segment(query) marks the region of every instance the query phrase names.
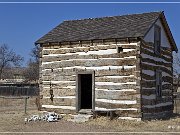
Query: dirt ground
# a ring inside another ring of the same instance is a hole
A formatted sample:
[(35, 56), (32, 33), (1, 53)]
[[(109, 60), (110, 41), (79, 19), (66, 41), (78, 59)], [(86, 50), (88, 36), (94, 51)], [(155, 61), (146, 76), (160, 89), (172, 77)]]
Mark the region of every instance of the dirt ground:
[[(29, 117), (33, 115), (42, 113), (35, 110), (29, 110), (27, 115), (25, 115), (23, 111), (16, 111), (0, 112), (0, 134), (3, 134), (3, 132), (6, 132), (6, 134), (40, 134), (51, 134), (55, 133), (62, 134), (68, 134), (67, 132), (69, 132), (69, 134), (101, 134), (104, 132), (104, 134), (119, 134), (117, 133), (126, 134), (121, 132), (148, 132), (148, 134), (154, 134), (149, 132), (165, 132), (162, 134), (167, 134), (168, 132), (172, 134), (174, 134), (171, 132), (179, 132), (180, 135), (180, 117), (176, 117), (169, 120), (145, 121), (135, 121), (119, 120), (117, 119), (111, 120), (107, 117), (99, 117), (95, 119), (91, 119), (87, 122), (79, 124), (77, 123), (71, 122), (66, 120), (68, 116), (63, 116), (65, 117), (57, 122), (46, 122), (42, 121), (32, 122), (33, 121), (26, 123), (24, 122), (24, 118)], [(24, 132), (25, 133), (20, 133), (20, 132)]]
[(100, 116), (95, 119), (91, 119), (87, 122), (79, 124), (73, 122), (67, 121), (68, 115), (63, 117), (63, 119), (62, 119), (57, 122), (46, 122), (42, 121), (32, 122), (25, 123), (24, 118), (28, 118), (33, 115), (42, 114), (42, 112), (38, 111), (35, 102), (35, 100), (28, 100), (27, 113), (25, 116), (24, 111), (24, 100), (18, 100), (18, 102), (17, 102), (13, 99), (12, 101), (11, 99), (5, 100), (3, 98), (3, 101), (1, 101), (0, 112), (0, 134), (17, 134), (15, 135), (24, 134), (34, 134), (32, 135), (41, 134), (66, 134), (64, 135), (73, 134), (104, 134), (110, 135), (119, 134), (140, 134), (141, 131), (142, 133), (141, 134), (180, 134), (180, 116), (178, 116), (174, 117), (169, 120), (161, 120), (145, 121), (119, 120), (115, 118), (115, 119), (111, 120), (107, 117)]

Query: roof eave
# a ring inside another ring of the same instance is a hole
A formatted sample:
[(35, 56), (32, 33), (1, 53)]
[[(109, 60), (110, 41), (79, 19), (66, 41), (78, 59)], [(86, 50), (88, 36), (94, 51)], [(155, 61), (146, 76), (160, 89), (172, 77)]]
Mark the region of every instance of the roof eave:
[(172, 47), (172, 50), (176, 52), (177, 54), (178, 50), (178, 49), (174, 39), (171, 32), (168, 24), (165, 17), (164, 12), (163, 10), (158, 17), (154, 22), (153, 24), (152, 22), (152, 24), (144, 35), (143, 38), (147, 35), (147, 34), (157, 21), (157, 20), (162, 19), (163, 24), (165, 29), (165, 31), (168, 37), (168, 39)]
[(177, 54), (178, 50), (178, 49), (175, 41), (172, 34), (168, 24), (166, 20), (166, 18), (164, 14), (164, 12), (162, 12), (160, 16), (161, 20), (162, 19), (163, 24), (165, 28), (165, 30), (166, 32), (170, 42), (173, 48), (172, 47), (173, 51), (175, 51)]
[(47, 44), (58, 43), (71, 42), (87, 41), (92, 41), (90, 42), (97, 40), (109, 40), (116, 39), (130, 41), (131, 40), (135, 40), (139, 41), (141, 39), (139, 38), (143, 38), (139, 36), (137, 37), (125, 37), (121, 38), (123, 37), (119, 38), (113, 38), (99, 39), (83, 40), (79, 40), (65, 41), (56, 41), (56, 42), (54, 41), (50, 42), (52, 41), (43, 42), (37, 41), (33, 44), (38, 45)]

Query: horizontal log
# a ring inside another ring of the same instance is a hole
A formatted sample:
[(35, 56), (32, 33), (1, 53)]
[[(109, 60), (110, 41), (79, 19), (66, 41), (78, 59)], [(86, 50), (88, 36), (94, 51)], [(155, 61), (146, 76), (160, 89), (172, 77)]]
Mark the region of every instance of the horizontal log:
[(50, 91), (49, 93), (50, 89), (42, 88), (40, 92), (40, 96), (41, 95), (46, 97), (50, 95)]
[(153, 65), (153, 66), (146, 63), (141, 63), (141, 69), (149, 70), (153, 70), (154, 72), (157, 68), (158, 69), (169, 74), (170, 75), (172, 75), (172, 71), (171, 68), (166, 67), (166, 65), (162, 66), (157, 65)]
[(65, 98), (53, 98), (53, 103), (50, 98), (43, 98), (41, 101), (42, 104), (50, 105), (63, 106), (75, 106), (76, 104), (76, 100), (75, 99)]
[(97, 69), (93, 69), (93, 68), (91, 69), (77, 69), (73, 71), (73, 69), (57, 69), (52, 72), (54, 73), (51, 73), (51, 72), (47, 70), (48, 71), (43, 71), (43, 77), (45, 76), (52, 77), (57, 75), (60, 76), (69, 76), (76, 75), (76, 72), (81, 71), (95, 71), (96, 77), (99, 76), (115, 76), (117, 75), (122, 76), (126, 76), (135, 74), (135, 70), (136, 70), (135, 68), (121, 69), (105, 69), (97, 70), (96, 72), (95, 70)]
[[(72, 53), (71, 55), (67, 55), (63, 54), (65, 55), (54, 56), (50, 56), (46, 55), (48, 56), (43, 56), (42, 61), (43, 62), (49, 62), (56, 61), (67, 60), (76, 58), (78, 55), (79, 54), (76, 54)], [(84, 58), (85, 60), (85, 58), (92, 59), (93, 57), (89, 55), (85, 55)]]
[[(76, 71), (72, 71), (67, 69), (62, 71), (61, 69), (57, 70), (56, 70), (52, 73), (57, 74), (61, 76), (69, 76), (76, 75)], [(53, 76), (53, 74), (46, 72), (43, 73), (43, 75), (49, 76), (47, 75), (51, 76), (49, 75)]]
[(126, 66), (131, 65), (131, 66), (136, 64), (136, 59), (134, 58), (127, 58), (123, 59), (103, 59), (87, 60), (82, 60), (78, 59), (63, 61), (65, 60), (58, 62), (56, 62), (45, 64), (42, 65), (42, 68), (47, 69), (56, 68), (60, 68), (79, 66), (91, 67), (106, 66)]
[(162, 103), (171, 102), (172, 102), (173, 98), (172, 100), (172, 96), (167, 96), (163, 98), (156, 97), (158, 98), (154, 99), (146, 99), (142, 98), (142, 106), (150, 105), (154, 105)]
[(96, 77), (101, 76), (112, 76), (119, 75), (119, 76), (134, 75), (135, 74), (136, 68), (128, 68), (130, 69), (126, 69), (122, 70), (124, 69), (118, 70), (114, 69), (108, 70), (101, 70), (95, 71), (95, 75)]
[(170, 111), (173, 110), (173, 105), (167, 105), (169, 106), (164, 106), (152, 108), (145, 108), (143, 107), (142, 109), (143, 113), (157, 113), (166, 111)]
[[(90, 45), (76, 46), (72, 46), (68, 47), (68, 45), (66, 48), (66, 45), (63, 49), (63, 47), (59, 48), (51, 48), (50, 50), (50, 47), (47, 51), (47, 48), (43, 50), (42, 51), (43, 54), (61, 54), (70, 53), (81, 52), (96, 51), (103, 50), (112, 49), (116, 49), (116, 45), (104, 45), (100, 44), (102, 45), (96, 44), (98, 45), (93, 45), (93, 46), (89, 44)], [(127, 47), (123, 47), (125, 48), (129, 48), (131, 47), (129, 46)], [(135, 48), (135, 47), (131, 45), (132, 46), (131, 48)]]
[(119, 77), (121, 76), (117, 76), (117, 77), (116, 79), (116, 76), (112, 76), (112, 78), (110, 77), (103, 76), (105, 77), (96, 77), (95, 80), (97, 82), (109, 82), (120, 83), (131, 82), (135, 82), (136, 80), (135, 76), (130, 76), (119, 78), (118, 77)]
[(76, 90), (75, 89), (71, 89), (67, 88), (67, 89), (60, 88), (58, 89), (53, 89), (53, 94), (57, 96), (75, 96), (76, 94)]
[(78, 48), (66, 48), (54, 49), (42, 50), (42, 54), (44, 55), (55, 54), (64, 54), (68, 53), (83, 52), (88, 52), (90, 49), (90, 47), (80, 47)]
[(167, 57), (163, 55), (155, 55), (155, 53), (149, 50), (142, 48), (141, 50), (141, 54), (146, 54), (150, 56), (151, 57), (161, 58), (161, 59), (166, 61), (167, 62), (172, 62), (171, 56), (170, 58), (169, 56)]
[(168, 56), (172, 57), (172, 50), (169, 48), (165, 47), (161, 47), (161, 54), (165, 56)]
[(165, 76), (163, 76), (162, 79), (163, 82), (168, 82), (172, 84), (173, 84), (173, 77)]
[[(141, 87), (144, 88), (156, 88), (155, 81), (153, 82), (154, 81), (149, 82), (149, 83), (148, 85), (148, 81), (144, 82), (143, 81)], [(172, 84), (163, 84), (162, 86), (162, 90), (167, 89), (168, 89), (172, 90), (173, 86), (172, 88)]]
[(63, 60), (78, 59), (91, 59), (106, 58), (122, 58), (130, 56), (135, 56), (137, 55), (137, 51), (135, 50), (131, 50), (133, 51), (124, 52), (109, 54), (93, 54), (85, 55), (81, 55), (74, 53), (70, 54), (72, 55), (67, 54), (55, 56), (43, 56), (42, 61), (43, 62), (59, 61)]
[[(54, 75), (46, 74), (42, 76), (44, 77), (42, 78), (44, 82), (45, 81), (51, 81), (49, 80), (56, 81), (76, 81), (76, 75), (72, 76), (73, 75), (67, 76), (62, 76), (58, 74), (52, 74)], [(52, 78), (52, 76), (53, 76), (53, 77)]]
[(167, 119), (171, 117), (173, 113), (173, 112), (171, 109), (170, 111), (166, 111), (155, 113), (154, 112), (150, 113), (143, 113), (143, 120), (147, 120), (156, 119)]
[(123, 117), (127, 117), (140, 118), (141, 117), (139, 112), (134, 110), (118, 110), (120, 111), (115, 111), (115, 114), (118, 116)]
[(41, 107), (41, 111), (44, 111), (42, 110), (50, 112), (55, 112), (59, 114), (76, 114), (76, 110), (65, 109), (57, 108), (47, 108)]
[[(161, 49), (160, 47), (161, 51), (161, 53), (163, 56), (168, 55), (166, 56), (171, 56), (172, 54), (172, 50), (171, 49), (167, 47), (162, 47), (161, 45)], [(146, 44), (141, 44), (141, 49), (148, 49), (154, 51), (154, 45), (148, 43)]]
[(125, 49), (135, 49), (138, 47), (135, 45), (131, 45), (125, 44), (127, 45), (123, 44), (119, 45), (106, 44), (108, 45), (99, 44), (95, 44), (91, 45), (90, 44), (86, 45), (80, 45), (82, 46), (78, 45), (80, 46), (77, 45), (73, 46), (75, 45), (71, 46), (63, 46), (65, 47), (64, 49), (62, 45), (62, 47), (53, 47), (53, 46), (50, 48), (43, 47), (45, 48), (42, 50), (42, 54), (61, 54), (68, 53), (81, 52), (94, 51), (103, 50), (112, 49), (116, 49), (117, 46), (120, 46)]
[(76, 82), (74, 81), (44, 81), (43, 84), (45, 86), (50, 86), (51, 84), (52, 87), (57, 86), (65, 87), (68, 86), (75, 86), (76, 84)]
[(76, 76), (75, 75), (73, 76), (61, 76), (58, 74), (56, 74), (53, 78), (54, 81), (57, 81), (55, 80), (60, 81), (76, 81)]
[(136, 49), (140, 47), (136, 45), (132, 45), (128, 44), (130, 45), (126, 44), (119, 44), (121, 45), (117, 45), (117, 47), (122, 47), (124, 49)]
[[(155, 79), (155, 76), (151, 76), (144, 74), (142, 74), (142, 80), (143, 82), (141, 83), (146, 83), (143, 85), (147, 85), (148, 81), (149, 82), (155, 81), (154, 77)], [(163, 76), (162, 78), (162, 82), (164, 82), (172, 84), (173, 83), (173, 79), (171, 77), (167, 76)], [(143, 80), (144, 79), (146, 80)], [(144, 82), (145, 81), (147, 82)]]
[(42, 79), (42, 81), (49, 81), (51, 78), (51, 76), (43, 76)]
[(95, 84), (95, 88), (102, 89), (107, 89), (114, 90), (127, 89), (135, 89), (136, 88), (136, 84), (130, 84), (126, 83), (128, 84), (116, 85), (117, 84), (111, 85), (99, 85)]
[(110, 109), (115, 109), (120, 108), (124, 109), (131, 108), (137, 108), (138, 109), (140, 107), (139, 104), (118, 104), (108, 103), (96, 101), (95, 104), (96, 107)]
[(96, 45), (98, 46), (93, 46), (89, 47), (92, 48), (89, 50), (103, 50), (112, 49), (116, 49), (116, 45)]
[[(109, 54), (103, 54), (95, 55), (95, 58), (122, 58), (132, 56), (137, 56), (137, 51), (135, 50), (131, 50), (133, 51), (124, 52)], [(92, 56), (93, 56), (93, 55), (92, 54)]]
[(172, 96), (173, 92), (172, 90), (162, 90), (162, 96)]
[(173, 89), (173, 85), (171, 84), (165, 84), (163, 85), (162, 86), (162, 91), (164, 89), (168, 89), (172, 90)]
[(119, 100), (135, 100), (140, 97), (140, 93), (139, 95), (136, 91), (120, 91), (122, 90), (116, 91), (108, 91), (100, 90), (96, 90), (95, 93), (95, 98), (100, 99), (104, 99)]
[(142, 79), (149, 80), (155, 80), (155, 75), (152, 76), (144, 73), (141, 73), (141, 75)]
[[(156, 94), (156, 92), (155, 88), (148, 89), (144, 88), (143, 87), (141, 91), (142, 95), (150, 96), (148, 95)], [(172, 94), (172, 90), (170, 90), (162, 89), (162, 96), (171, 96)]]
[(144, 62), (151, 63), (157, 65), (169, 67), (172, 67), (172, 63), (167, 63), (160, 61), (155, 61), (154, 59), (146, 58), (142, 58), (141, 61)]
[[(53, 86), (52, 88), (53, 90), (53, 94), (56, 96), (75, 96), (76, 92), (75, 87), (74, 85), (74, 88), (70, 88), (66, 87), (68, 88), (64, 87), (65, 88), (57, 86)], [(45, 87), (45, 84), (42, 88), (42, 90), (40, 94), (44, 96), (45, 96), (45, 97), (50, 95), (50, 87)]]
[(141, 87), (146, 87), (144, 88), (149, 87), (151, 88), (156, 86), (156, 81), (155, 80), (151, 81), (150, 80), (146, 81), (145, 80), (141, 80)]
[(110, 66), (108, 65), (115, 66), (120, 66), (131, 65), (135, 65), (136, 59), (132, 58), (128, 58), (130, 59), (100, 59), (91, 61), (87, 60), (88, 61), (82, 61), (76, 60), (75, 64), (77, 65), (75, 66), (85, 66), (89, 67), (98, 66)]
[(150, 96), (148, 95), (156, 94), (156, 92), (155, 88), (145, 89), (147, 88), (142, 88), (141, 93), (143, 95)]
[(149, 43), (142, 43), (141, 45), (141, 49), (145, 48), (146, 49), (154, 50), (154, 45)]

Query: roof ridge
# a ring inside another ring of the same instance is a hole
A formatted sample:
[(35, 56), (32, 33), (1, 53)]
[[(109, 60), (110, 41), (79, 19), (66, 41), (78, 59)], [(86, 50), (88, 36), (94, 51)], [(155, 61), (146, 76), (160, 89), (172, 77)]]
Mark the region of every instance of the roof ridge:
[(65, 20), (62, 22), (67, 22), (78, 21), (91, 20), (99, 19), (108, 18), (113, 18), (118, 17), (129, 16), (140, 15), (147, 14), (158, 13), (160, 14), (165, 11), (153, 11), (151, 12), (146, 12), (140, 13), (136, 13), (130, 14), (132, 13), (128, 14), (117, 15), (113, 16), (115, 15), (109, 16), (98, 17), (88, 18), (79, 19), (69, 20)]

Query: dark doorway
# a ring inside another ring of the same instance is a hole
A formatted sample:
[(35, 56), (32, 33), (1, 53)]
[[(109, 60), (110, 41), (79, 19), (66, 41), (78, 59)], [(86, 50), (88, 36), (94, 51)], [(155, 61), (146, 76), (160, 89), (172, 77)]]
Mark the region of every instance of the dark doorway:
[(80, 108), (78, 109), (92, 109), (92, 74), (79, 74), (78, 78), (79, 84), (79, 100), (80, 98), (79, 104), (80, 102), (79, 106)]

